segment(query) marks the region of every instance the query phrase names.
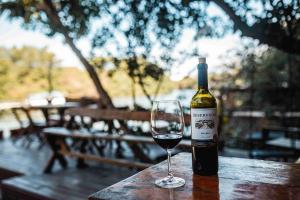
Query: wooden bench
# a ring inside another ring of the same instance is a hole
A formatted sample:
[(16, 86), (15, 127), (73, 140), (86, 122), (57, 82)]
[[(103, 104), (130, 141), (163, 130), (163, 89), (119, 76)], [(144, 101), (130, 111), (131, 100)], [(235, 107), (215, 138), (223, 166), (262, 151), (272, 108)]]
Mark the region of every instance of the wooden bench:
[[(296, 139), (285, 138), (284, 136), (290, 136), (293, 138), (299, 137), (300, 131), (299, 127), (290, 127), (270, 126), (266, 126), (262, 128), (262, 132), (258, 132), (258, 137), (255, 137), (251, 140), (252, 148), (249, 154), (249, 158), (264, 159), (273, 159), (286, 161), (290, 158), (295, 158), (297, 155), (297, 151), (296, 153), (297, 148), (293, 149), (292, 144), (293, 146), (293, 141), (296, 141)], [(253, 148), (253, 143), (256, 142), (261, 149), (257, 149)]]
[[(20, 147), (19, 145), (15, 145), (12, 140), (6, 139), (0, 142), (0, 181), (11, 177), (18, 176), (38, 174), (43, 174), (43, 167), (44, 167), (48, 157), (51, 156), (52, 151), (46, 146), (41, 150), (37, 150), (33, 148), (28, 148)], [(61, 167), (55, 166), (55, 171)], [(71, 163), (74, 164), (76, 163)]]
[(89, 168), (83, 169), (76, 169), (76, 161), (70, 158), (68, 163), (70, 167), (66, 170), (61, 170), (61, 166), (55, 165), (52, 174), (43, 174), (43, 168), (47, 162), (47, 158), (51, 157), (52, 152), (47, 145), (40, 150), (33, 148), (26, 148), (13, 144), (11, 140), (6, 139), (0, 142), (0, 192), (2, 192), (2, 200), (56, 200), (69, 199), (76, 200), (87, 199), (88, 195), (98, 190), (109, 186), (136, 173), (138, 171), (125, 168), (120, 168), (109, 165), (95, 165), (91, 164)]
[[(86, 151), (87, 143), (95, 141), (112, 141), (125, 142), (131, 146), (144, 144), (151, 145), (155, 143), (151, 137), (129, 135), (123, 129), (124, 135), (109, 134), (106, 132), (98, 132), (78, 130), (70, 130), (61, 127), (57, 128), (52, 127), (44, 129), (45, 135), (51, 149), (47, 155), (41, 153), (48, 149), (48, 145), (39, 152), (34, 149), (24, 149), (27, 151), (35, 151), (35, 154), (31, 157), (32, 161), (26, 162), (32, 173), (12, 174), (18, 177), (3, 180), (1, 184), (2, 190), (2, 196), (4, 200), (13, 200), (17, 199), (32, 200), (38, 200), (83, 199), (93, 192), (113, 184), (137, 172), (134, 168), (141, 169), (146, 167), (152, 164), (140, 161), (106, 157)], [(124, 123), (128, 118), (133, 121), (149, 122), (150, 113), (145, 111), (143, 115), (138, 112), (118, 111), (114, 111), (81, 109), (72, 109), (67, 111), (67, 114), (73, 116), (87, 116), (99, 121), (106, 120), (109, 122), (113, 119), (118, 119), (119, 123)], [(70, 167), (69, 169), (57, 172), (59, 166), (53, 164), (56, 159), (64, 166), (77, 164), (78, 167), (84, 166), (84, 160), (91, 160), (104, 163), (100, 165), (94, 165), (94, 163), (89, 163), (90, 167), (85, 169), (77, 169)], [(21, 167), (28, 156), (20, 154), (17, 158), (13, 165), (16, 169)], [(46, 157), (51, 157), (48, 162), (47, 166), (50, 167), (49, 171), (54, 170), (56, 173), (48, 174), (43, 174), (41, 169), (47, 161)], [(11, 151), (5, 158), (2, 155), (0, 160), (12, 162), (9, 156), (16, 156)], [(182, 146), (189, 146), (190, 141), (182, 142)], [(74, 159), (67, 159), (70, 157), (77, 158), (77, 163), (73, 163)], [(126, 166), (132, 169), (124, 168), (119, 168), (119, 166)], [(133, 149), (139, 152), (140, 148)], [(77, 145), (80, 148), (73, 148)], [(9, 164), (8, 168), (13, 168)], [(42, 163), (40, 158), (44, 159)]]
[[(15, 137), (14, 141), (17, 142), (18, 139), (22, 139), (22, 146), (30, 147), (32, 143), (35, 140), (31, 137), (33, 136), (37, 136), (35, 137), (40, 141), (39, 148), (43, 147), (44, 141), (41, 135), (41, 133), (42, 129), (47, 127), (56, 126), (58, 125), (58, 122), (47, 120), (49, 121), (41, 122), (37, 122), (33, 120), (32, 113), (31, 114), (32, 109), (30, 107), (22, 106), (17, 106), (19, 107), (15, 107), (11, 108), (12, 113), (19, 124), (20, 128), (19, 130), (13, 131), (13, 133), (17, 133), (18, 131), (18, 134), (16, 134), (20, 137)], [(22, 120), (21, 115), (23, 114), (26, 118), (26, 120)]]
[(5, 180), (1, 183), (2, 187), (2, 199), (5, 200), (76, 200), (82, 200), (87, 199), (88, 195), (124, 179), (136, 173), (138, 171), (122, 168), (122, 169), (109, 165), (105, 166), (93, 166), (86, 169), (80, 169), (72, 168), (51, 174), (34, 175), (18, 177)]
[(273, 146), (279, 148), (291, 150), (298, 151), (299, 153), (300, 149), (300, 140), (298, 139), (294, 139), (282, 137), (281, 137), (279, 138), (278, 138), (271, 140), (267, 142), (268, 145)]
[[(149, 167), (154, 162), (145, 154), (140, 145), (151, 144), (155, 144), (154, 140), (150, 137), (145, 136), (131, 135), (131, 130), (126, 127), (126, 121), (150, 122), (150, 112), (144, 111), (107, 110), (101, 109), (79, 108), (73, 108), (66, 111), (66, 113), (72, 117), (76, 116), (85, 117), (89, 117), (97, 121), (102, 121), (111, 122), (117, 119), (121, 126), (117, 130), (124, 134), (119, 134), (108, 132), (94, 132), (87, 130), (69, 130), (65, 128), (46, 128), (43, 132), (53, 152), (53, 154), (49, 160), (44, 172), (49, 174), (51, 171), (54, 163), (57, 159), (63, 168), (67, 168), (67, 162), (65, 157), (70, 157), (77, 158), (77, 167), (86, 167), (85, 160), (91, 160), (103, 163), (107, 163), (116, 165), (141, 169)], [(105, 145), (101, 147), (101, 143), (106, 142), (115, 141), (119, 143), (123, 142), (127, 144), (133, 153), (135, 160), (130, 160), (123, 158), (119, 158), (107, 157), (103, 155), (103, 149)], [(178, 146), (185, 148), (190, 148), (190, 140), (182, 140)], [(87, 143), (92, 144), (98, 152), (96, 153), (88, 152)], [(185, 119), (186, 124), (190, 124), (190, 117), (186, 114)], [(73, 145), (75, 141), (76, 145)]]

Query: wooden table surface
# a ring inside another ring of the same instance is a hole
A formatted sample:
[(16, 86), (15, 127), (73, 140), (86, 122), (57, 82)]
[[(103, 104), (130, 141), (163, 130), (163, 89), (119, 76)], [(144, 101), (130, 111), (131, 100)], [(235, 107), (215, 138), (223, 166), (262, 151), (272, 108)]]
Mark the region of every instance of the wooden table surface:
[(112, 199), (140, 200), (149, 199), (168, 200), (197, 199), (280, 199), (286, 200), (289, 199), (300, 199), (300, 164), (290, 164), (267, 161), (236, 158), (219, 157), (219, 171), (218, 176), (205, 176), (193, 175), (191, 163), (191, 153), (180, 153), (172, 158), (172, 168), (175, 175), (183, 178), (187, 181), (184, 187), (173, 189), (165, 189), (159, 188), (154, 185), (154, 180), (166, 175), (167, 171), (167, 165), (165, 161), (144, 170), (139, 173), (111, 186), (93, 194), (89, 198), (89, 200)]
[(78, 107), (81, 105), (77, 102), (67, 102), (63, 104), (53, 104), (37, 105), (26, 105), (23, 107), (30, 109), (66, 109), (71, 108)]

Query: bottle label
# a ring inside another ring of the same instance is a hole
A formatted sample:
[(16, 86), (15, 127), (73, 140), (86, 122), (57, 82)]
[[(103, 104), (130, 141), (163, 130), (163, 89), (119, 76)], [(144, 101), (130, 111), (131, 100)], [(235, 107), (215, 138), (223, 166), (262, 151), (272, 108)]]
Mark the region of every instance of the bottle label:
[(192, 134), (191, 138), (195, 140), (215, 140), (217, 136), (217, 115), (216, 108), (192, 108), (191, 111), (191, 116)]

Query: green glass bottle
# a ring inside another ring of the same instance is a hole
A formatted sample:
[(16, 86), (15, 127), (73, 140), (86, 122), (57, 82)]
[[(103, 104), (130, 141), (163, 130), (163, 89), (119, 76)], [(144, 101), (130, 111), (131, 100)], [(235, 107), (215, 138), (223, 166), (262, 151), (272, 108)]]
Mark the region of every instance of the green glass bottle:
[(193, 173), (201, 175), (213, 175), (217, 174), (218, 170), (218, 144), (217, 121), (217, 103), (215, 97), (210, 93), (208, 89), (207, 66), (205, 58), (199, 58), (198, 71), (198, 90), (192, 98), (190, 106), (191, 108), (191, 127), (192, 133), (191, 137), (192, 145), (192, 159)]

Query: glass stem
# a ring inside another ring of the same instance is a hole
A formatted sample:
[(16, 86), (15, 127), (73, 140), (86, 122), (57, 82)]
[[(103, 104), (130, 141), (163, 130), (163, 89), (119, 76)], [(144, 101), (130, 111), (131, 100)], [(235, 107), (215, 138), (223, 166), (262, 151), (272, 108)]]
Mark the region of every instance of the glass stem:
[(167, 149), (168, 161), (168, 176), (171, 178), (173, 178), (173, 175), (171, 169), (171, 149)]

